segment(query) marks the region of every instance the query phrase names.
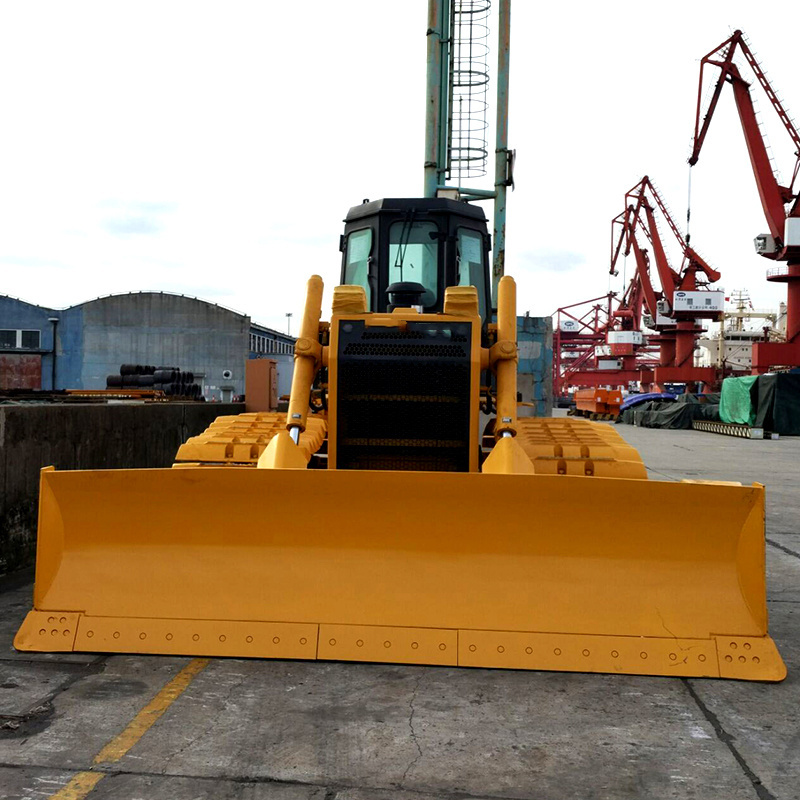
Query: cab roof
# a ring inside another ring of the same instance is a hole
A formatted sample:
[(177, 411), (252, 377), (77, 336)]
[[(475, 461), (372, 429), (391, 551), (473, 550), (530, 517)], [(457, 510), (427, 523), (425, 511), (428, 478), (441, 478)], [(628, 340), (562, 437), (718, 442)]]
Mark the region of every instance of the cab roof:
[(414, 211), (429, 213), (448, 213), (455, 214), (485, 222), (486, 218), (483, 209), (479, 206), (446, 198), (385, 198), (366, 202), (350, 208), (344, 222), (349, 222), (383, 212), (395, 214), (399, 212)]

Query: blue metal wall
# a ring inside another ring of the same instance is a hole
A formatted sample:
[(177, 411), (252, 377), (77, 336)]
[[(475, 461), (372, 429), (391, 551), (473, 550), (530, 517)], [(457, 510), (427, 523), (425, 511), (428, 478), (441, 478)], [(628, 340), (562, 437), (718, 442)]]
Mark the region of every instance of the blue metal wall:
[(53, 331), (54, 327), (49, 318), (58, 318), (57, 331), (57, 363), (56, 388), (77, 387), (76, 381), (80, 375), (82, 328), (82, 309), (79, 305), (63, 311), (39, 306), (11, 297), (0, 295), (0, 329), (16, 329), (39, 330), (41, 334), (42, 389), (52, 389)]
[(522, 407), (519, 412), (520, 416), (551, 416), (553, 401), (552, 372), (553, 354), (553, 340), (552, 319), (548, 317), (537, 317), (523, 316), (517, 318), (517, 330), (519, 353), (518, 380), (518, 389), (524, 402), (534, 403), (534, 407)]

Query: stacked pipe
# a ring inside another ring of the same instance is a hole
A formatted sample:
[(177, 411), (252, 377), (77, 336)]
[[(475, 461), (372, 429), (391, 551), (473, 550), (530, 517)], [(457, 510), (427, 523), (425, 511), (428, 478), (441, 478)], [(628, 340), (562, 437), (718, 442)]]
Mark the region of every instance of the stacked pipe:
[(124, 364), (120, 366), (119, 374), (107, 376), (107, 389), (151, 389), (155, 391), (162, 392), (165, 396), (183, 399), (193, 399), (201, 397), (201, 387), (194, 382), (193, 372), (181, 371), (178, 367), (131, 364)]

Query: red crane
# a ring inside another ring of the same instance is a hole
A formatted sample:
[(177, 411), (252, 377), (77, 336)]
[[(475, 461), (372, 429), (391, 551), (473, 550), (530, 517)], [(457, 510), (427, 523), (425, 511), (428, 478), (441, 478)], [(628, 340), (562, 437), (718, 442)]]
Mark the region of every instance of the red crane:
[[(560, 308), (554, 313), (554, 346), (553, 377), (554, 393), (557, 398), (564, 398), (570, 388), (599, 387), (628, 388), (629, 384), (640, 382), (645, 389), (653, 380), (652, 367), (654, 363), (641, 333), (641, 304), (636, 283), (632, 280), (620, 302), (614, 292)], [(638, 340), (618, 335), (623, 332), (638, 334)]]
[[(623, 370), (640, 370), (638, 379), (645, 391), (653, 378), (652, 369), (656, 362), (648, 359), (642, 364), (646, 342), (644, 335), (644, 313), (653, 314), (659, 296), (654, 290), (650, 277), (650, 264), (647, 251), (641, 248), (634, 232), (636, 224), (636, 211), (631, 204), (612, 221), (611, 264), (609, 272), (616, 277), (618, 273), (617, 266), (620, 254), (629, 255), (633, 250), (636, 268), (624, 292), (617, 309), (613, 312), (614, 328), (607, 333), (607, 340), (611, 355), (621, 357)], [(644, 368), (645, 374), (640, 371)]]
[[(766, 77), (741, 31), (737, 29), (733, 35), (705, 56), (701, 62), (696, 118), (692, 153), (688, 161), (693, 167), (697, 162), (714, 112), (725, 82), (731, 84), (751, 163), (769, 232), (755, 237), (756, 251), (762, 256), (787, 264), (767, 270), (767, 280), (787, 283), (787, 314), (786, 341), (779, 343), (766, 342), (754, 344), (753, 353), (753, 373), (764, 372), (775, 366), (800, 366), (800, 197), (794, 187), (800, 168), (800, 134)], [(781, 185), (772, 166), (765, 142), (756, 118), (750, 84), (743, 77), (734, 59), (738, 51), (742, 54), (793, 143), (796, 158), (792, 173), (792, 179), (788, 186)], [(705, 69), (708, 65), (720, 71), (706, 114), (701, 111)]]
[[(720, 276), (687, 242), (672, 218), (666, 205), (650, 179), (646, 176), (625, 194), (626, 210), (612, 220), (612, 251), (610, 272), (615, 275), (620, 254), (635, 253), (636, 271), (622, 301), (623, 309), (629, 296), (644, 307), (651, 319), (648, 326), (660, 332), (650, 340), (660, 345), (660, 360), (655, 372), (656, 384), (685, 383), (688, 390), (693, 390), (698, 382), (712, 387), (718, 380), (715, 369), (694, 367), (693, 358), (697, 339), (704, 329), (696, 323), (698, 319), (720, 320), (724, 302), (723, 292), (708, 291), (708, 284), (718, 281)], [(657, 223), (656, 209), (667, 224), (675, 238), (682, 255), (681, 267), (676, 270), (670, 265)], [(652, 253), (661, 288), (656, 292), (651, 279), (649, 249), (641, 244), (638, 237), (644, 235)]]
[(647, 250), (641, 248), (635, 233), (638, 216), (635, 206), (627, 204), (625, 210), (612, 220), (612, 242), (610, 274), (616, 277), (619, 273), (618, 264), (620, 255), (628, 256), (633, 251), (636, 268), (623, 296), (620, 307), (614, 315), (621, 320), (621, 328), (625, 330), (643, 330), (643, 310), (655, 319), (657, 302), (662, 296), (654, 289), (650, 276), (650, 262)]
[[(646, 176), (625, 194), (626, 209), (612, 221), (611, 273), (616, 275), (620, 255), (634, 253), (636, 269), (620, 300), (614, 292), (558, 309), (555, 313), (553, 384), (556, 397), (563, 397), (570, 387), (625, 387), (636, 382), (646, 391), (653, 382), (661, 385), (683, 382), (691, 392), (699, 382), (713, 387), (718, 381), (717, 369), (694, 367), (693, 358), (697, 337), (705, 330), (696, 324), (698, 319), (720, 319), (723, 307), (723, 292), (708, 292), (708, 284), (721, 278), (686, 241), (650, 178)], [(657, 213), (663, 218), (676, 239), (682, 255), (681, 267), (675, 271), (670, 264), (657, 222)], [(656, 290), (652, 282), (650, 249), (661, 288)], [(647, 341), (643, 334), (644, 326), (659, 332)], [(659, 359), (653, 360), (652, 345), (659, 346)], [(645, 324), (645, 313), (653, 319)]]
[(605, 333), (611, 322), (615, 293), (610, 292), (605, 295), (578, 302), (558, 309), (554, 312), (553, 375), (554, 397), (563, 399), (570, 386), (597, 385), (594, 383), (575, 382), (575, 376), (579, 376), (588, 370), (593, 376), (596, 367), (595, 348), (605, 343)]

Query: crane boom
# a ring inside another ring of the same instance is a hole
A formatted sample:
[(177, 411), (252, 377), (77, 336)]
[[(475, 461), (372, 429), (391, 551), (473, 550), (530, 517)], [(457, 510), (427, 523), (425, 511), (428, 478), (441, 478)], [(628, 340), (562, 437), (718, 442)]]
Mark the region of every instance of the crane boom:
[[(620, 255), (635, 254), (636, 271), (624, 293), (616, 317), (623, 320), (623, 326), (630, 325), (636, 317), (641, 329), (642, 305), (651, 319), (646, 324), (659, 332), (649, 340), (659, 345), (659, 363), (654, 372), (656, 384), (684, 383), (690, 388), (702, 383), (708, 386), (716, 384), (718, 377), (713, 369), (694, 367), (693, 358), (697, 337), (705, 330), (696, 323), (700, 319), (719, 319), (723, 311), (723, 293), (708, 291), (705, 285), (698, 285), (698, 274), (705, 276), (704, 284), (719, 281), (720, 273), (713, 269), (690, 246), (673, 219), (665, 202), (647, 175), (625, 194), (626, 209), (612, 220), (611, 275), (618, 274), (617, 265)], [(679, 245), (682, 257), (680, 269), (674, 269), (669, 261), (657, 220), (659, 211)], [(651, 275), (651, 250), (661, 289), (654, 289)]]
[[(755, 344), (753, 350), (753, 373), (763, 373), (775, 366), (800, 366), (800, 195), (794, 188), (800, 169), (800, 133), (775, 92), (749, 46), (741, 30), (736, 30), (733, 35), (701, 59), (693, 148), (688, 162), (693, 167), (697, 162), (725, 82), (731, 85), (762, 207), (770, 233), (755, 238), (756, 252), (775, 261), (784, 261), (785, 265), (768, 270), (767, 281), (787, 283), (786, 341), (782, 343), (764, 342)], [(744, 80), (734, 59), (737, 52), (741, 52), (777, 114), (795, 149), (795, 161), (789, 186), (781, 185), (771, 162), (765, 141), (757, 121), (749, 83)], [(706, 114), (702, 113), (702, 98), (705, 70), (708, 65), (720, 70)]]
[[(616, 267), (620, 254), (627, 256), (633, 251), (636, 268), (635, 272), (623, 296), (622, 305), (626, 305), (626, 301), (632, 296), (640, 295), (648, 314), (655, 319), (657, 313), (656, 308), (658, 296), (652, 284), (649, 273), (649, 260), (646, 250), (641, 247), (636, 236), (636, 231), (639, 214), (637, 207), (632, 204), (612, 220), (612, 256), (610, 271), (612, 275), (618, 274)], [(620, 235), (615, 236), (615, 231), (618, 226)], [(615, 238), (617, 245), (613, 244)]]
[[(697, 162), (725, 82), (731, 84), (753, 171), (770, 234), (775, 240), (777, 246), (774, 252), (762, 254), (783, 261), (784, 240), (786, 217), (785, 204), (794, 201), (794, 206), (789, 216), (800, 216), (800, 208), (793, 187), (800, 168), (800, 134), (768, 80), (747, 43), (741, 30), (736, 30), (734, 34), (701, 59), (693, 148), (688, 164), (694, 166)], [(788, 187), (780, 185), (771, 163), (764, 139), (757, 121), (749, 84), (742, 76), (734, 59), (737, 49), (741, 51), (775, 110), (794, 145), (797, 159), (792, 174), (792, 180)], [(707, 111), (702, 115), (703, 86), (706, 66), (718, 67), (720, 71)]]
[[(674, 307), (674, 296), (676, 291), (694, 291), (697, 287), (697, 273), (703, 273), (710, 284), (719, 280), (721, 276), (719, 272), (711, 267), (688, 243), (673, 219), (666, 204), (649, 176), (645, 176), (625, 194), (625, 202), (631, 210), (628, 220), (629, 237), (635, 238), (637, 231), (643, 231), (651, 245), (663, 296), (668, 302), (670, 307)], [(674, 235), (682, 255), (681, 269), (676, 270), (670, 265), (656, 219), (656, 208)]]

